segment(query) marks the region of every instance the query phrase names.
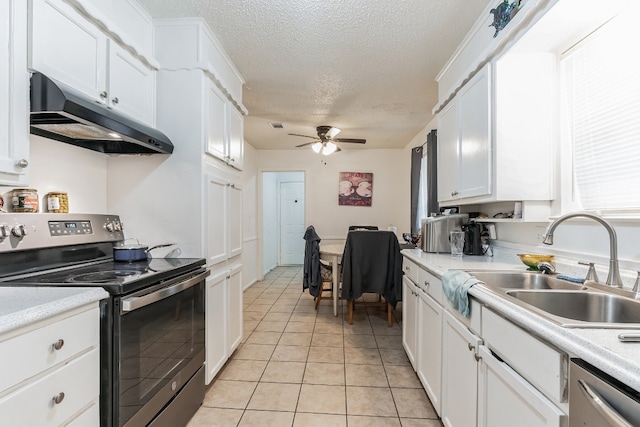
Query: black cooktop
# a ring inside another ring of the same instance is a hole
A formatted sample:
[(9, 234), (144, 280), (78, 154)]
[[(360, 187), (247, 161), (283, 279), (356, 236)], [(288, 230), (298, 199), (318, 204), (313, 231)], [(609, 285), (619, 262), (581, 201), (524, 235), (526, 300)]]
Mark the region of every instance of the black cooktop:
[(0, 282), (0, 286), (38, 286), (93, 287), (97, 286), (102, 287), (113, 295), (120, 295), (127, 294), (198, 269), (206, 263), (204, 258), (161, 258), (135, 262), (115, 262), (111, 260), (56, 270), (17, 279), (6, 278)]

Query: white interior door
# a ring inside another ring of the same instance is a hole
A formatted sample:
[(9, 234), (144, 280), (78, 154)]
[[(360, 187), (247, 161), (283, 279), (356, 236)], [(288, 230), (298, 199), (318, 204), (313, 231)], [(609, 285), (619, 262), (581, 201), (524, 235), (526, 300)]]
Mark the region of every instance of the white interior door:
[(303, 264), (304, 256), (304, 242), (303, 238), (305, 230), (304, 219), (304, 182), (296, 181), (298, 182), (280, 182), (279, 192), (280, 196), (280, 265), (292, 265)]

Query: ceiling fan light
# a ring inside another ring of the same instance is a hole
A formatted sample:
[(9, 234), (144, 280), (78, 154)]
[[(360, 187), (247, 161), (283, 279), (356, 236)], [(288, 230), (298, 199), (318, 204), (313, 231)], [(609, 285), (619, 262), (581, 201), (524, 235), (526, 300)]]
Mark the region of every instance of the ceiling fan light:
[(322, 142), (317, 142), (311, 145), (312, 150), (316, 153), (320, 153), (321, 149), (322, 151), (323, 146)]
[(322, 154), (327, 155), (329, 155), (335, 152), (337, 148), (337, 146), (335, 143), (331, 142), (327, 142), (324, 147), (322, 151)]

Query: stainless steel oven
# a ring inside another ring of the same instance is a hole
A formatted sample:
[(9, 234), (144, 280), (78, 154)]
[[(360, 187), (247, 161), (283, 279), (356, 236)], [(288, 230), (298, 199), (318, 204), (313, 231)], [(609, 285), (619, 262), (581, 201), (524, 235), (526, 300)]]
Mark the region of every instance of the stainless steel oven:
[(205, 313), (204, 288), (209, 271), (203, 267), (205, 260), (198, 258), (165, 258), (123, 263), (113, 261), (113, 245), (125, 239), (122, 224), (117, 216), (60, 214), (3, 214), (0, 223), (6, 236), (0, 239), (0, 286), (99, 286), (108, 291), (111, 297), (101, 302), (101, 334), (100, 345), (101, 369), (100, 418), (102, 427), (123, 426), (184, 426), (203, 401), (205, 380), (204, 371)]
[(187, 394), (204, 394), (204, 282), (207, 271), (198, 271), (137, 292), (130, 295), (115, 297), (113, 303), (113, 359), (119, 362), (114, 365), (112, 387), (119, 400), (117, 422), (118, 426), (145, 426), (161, 414), (154, 425), (184, 426), (203, 400), (189, 398), (173, 402), (176, 391), (187, 387)]
[(578, 359), (573, 359), (570, 367), (569, 422), (571, 427), (635, 427), (640, 426), (640, 392), (632, 389), (587, 363)]

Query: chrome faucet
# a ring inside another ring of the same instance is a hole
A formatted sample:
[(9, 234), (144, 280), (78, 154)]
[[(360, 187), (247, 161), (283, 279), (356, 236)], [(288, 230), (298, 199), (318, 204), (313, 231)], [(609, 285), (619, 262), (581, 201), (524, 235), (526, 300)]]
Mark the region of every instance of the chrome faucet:
[(552, 222), (549, 226), (543, 238), (542, 244), (553, 245), (553, 235), (554, 231), (558, 225), (568, 219), (579, 217), (590, 218), (603, 225), (609, 234), (610, 246), (609, 272), (605, 284), (613, 287), (622, 288), (622, 280), (620, 276), (617, 255), (617, 237), (614, 228), (605, 220), (601, 217), (587, 212), (576, 212), (563, 215)]

